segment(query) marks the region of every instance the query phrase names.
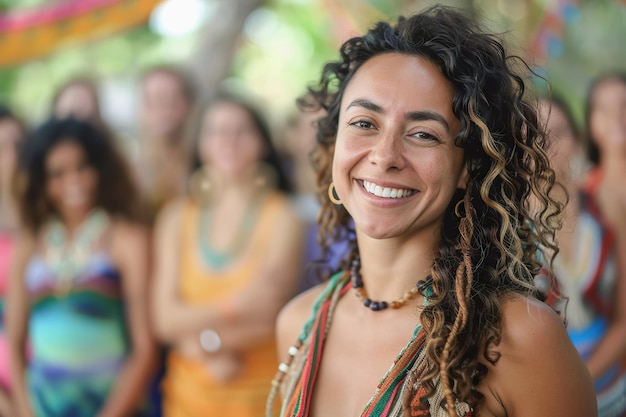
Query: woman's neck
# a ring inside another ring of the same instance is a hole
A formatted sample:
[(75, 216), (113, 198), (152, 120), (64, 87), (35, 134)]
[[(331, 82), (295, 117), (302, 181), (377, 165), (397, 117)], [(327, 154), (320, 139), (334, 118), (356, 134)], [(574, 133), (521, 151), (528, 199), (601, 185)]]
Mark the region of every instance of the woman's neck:
[(626, 171), (626, 158), (621, 156), (620, 153), (616, 155), (608, 156), (603, 157), (599, 165), (602, 170), (604, 176), (609, 176), (620, 178), (624, 178)]
[(65, 228), (67, 236), (73, 236), (76, 231), (86, 220), (89, 216), (93, 209), (72, 213), (66, 213), (59, 216), (62, 224)]
[(225, 208), (231, 211), (233, 207), (246, 207), (254, 202), (264, 193), (264, 189), (260, 188), (250, 181), (230, 181), (226, 182), (222, 182), (212, 190), (214, 203), (213, 204), (214, 208)]
[(188, 163), (187, 159), (188, 153), (187, 149), (182, 141), (163, 139), (161, 140), (147, 141), (145, 148), (145, 154), (148, 160), (156, 162), (167, 160), (169, 164), (176, 163), (174, 164)]
[[(397, 299), (409, 289), (415, 286), (418, 281), (423, 280), (430, 274), (437, 248), (436, 240), (431, 230), (427, 230), (407, 240), (402, 239), (374, 239), (357, 232), (359, 251), (361, 263), (361, 275), (364, 285), (370, 298), (378, 300), (390, 300)], [(426, 240), (424, 236), (431, 236)]]

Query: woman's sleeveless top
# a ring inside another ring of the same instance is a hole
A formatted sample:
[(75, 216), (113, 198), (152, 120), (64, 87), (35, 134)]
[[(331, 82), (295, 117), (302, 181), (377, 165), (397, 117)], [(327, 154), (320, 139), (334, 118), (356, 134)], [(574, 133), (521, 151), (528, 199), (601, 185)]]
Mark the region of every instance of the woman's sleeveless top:
[(40, 255), (34, 255), (27, 264), (25, 275), (26, 285), (30, 300), (30, 312), (28, 322), (28, 336), (31, 353), (31, 358), (27, 368), (27, 379), (32, 407), (36, 417), (57, 417), (65, 416), (88, 417), (95, 416), (102, 407), (109, 395), (130, 348), (122, 295), (122, 285), (120, 275), (108, 254), (104, 252), (96, 252), (73, 282), (72, 290), (60, 292), (58, 279)]
[[(163, 382), (164, 398), (163, 410), (166, 417), (218, 416), (223, 417), (260, 417), (263, 412), (271, 381), (277, 365), (275, 338), (271, 338), (242, 353), (243, 371), (231, 381), (224, 383), (213, 378), (205, 365), (174, 350), (169, 353), (166, 365), (166, 375)], [(267, 254), (267, 248), (275, 230), (280, 226), (280, 214), (284, 212), (288, 200), (280, 194), (274, 192), (263, 199), (249, 233), (246, 245), (241, 255), (233, 263), (217, 271), (209, 269), (201, 260), (199, 242), (199, 232), (201, 220), (201, 209), (190, 201), (183, 207), (180, 239), (172, 241), (172, 250), (178, 250), (180, 262), (179, 277), (179, 296), (186, 304), (195, 305), (217, 303), (230, 297), (248, 286), (262, 267)]]

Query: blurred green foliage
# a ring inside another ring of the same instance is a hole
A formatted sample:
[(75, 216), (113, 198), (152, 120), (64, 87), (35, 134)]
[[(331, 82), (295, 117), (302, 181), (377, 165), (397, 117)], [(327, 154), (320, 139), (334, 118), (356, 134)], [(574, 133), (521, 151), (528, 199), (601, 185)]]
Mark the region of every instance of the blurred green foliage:
[(22, 7), (26, 7), (37, 6), (45, 3), (50, 1), (44, 0), (0, 0), (0, 12), (5, 12), (3, 11), (9, 10), (17, 6)]

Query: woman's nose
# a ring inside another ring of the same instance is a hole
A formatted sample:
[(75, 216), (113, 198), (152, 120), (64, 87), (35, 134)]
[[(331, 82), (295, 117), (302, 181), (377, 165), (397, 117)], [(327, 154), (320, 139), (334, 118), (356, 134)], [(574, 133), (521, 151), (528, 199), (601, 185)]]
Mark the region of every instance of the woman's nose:
[(403, 169), (405, 162), (403, 148), (400, 135), (394, 132), (383, 132), (372, 146), (369, 155), (369, 161), (378, 166), (381, 170), (386, 171), (390, 169)]

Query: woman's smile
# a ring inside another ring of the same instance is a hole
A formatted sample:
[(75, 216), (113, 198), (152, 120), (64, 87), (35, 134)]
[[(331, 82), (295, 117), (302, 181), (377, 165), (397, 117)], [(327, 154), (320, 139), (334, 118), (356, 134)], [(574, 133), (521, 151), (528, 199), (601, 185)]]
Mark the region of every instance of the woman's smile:
[(363, 180), (357, 180), (368, 193), (378, 197), (389, 199), (402, 199), (414, 195), (418, 190), (411, 189), (380, 185), (379, 183)]

